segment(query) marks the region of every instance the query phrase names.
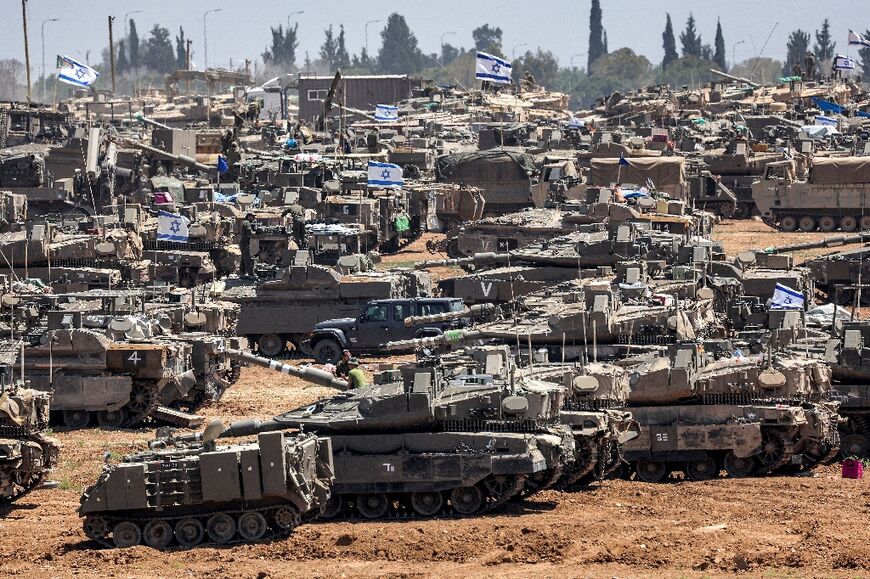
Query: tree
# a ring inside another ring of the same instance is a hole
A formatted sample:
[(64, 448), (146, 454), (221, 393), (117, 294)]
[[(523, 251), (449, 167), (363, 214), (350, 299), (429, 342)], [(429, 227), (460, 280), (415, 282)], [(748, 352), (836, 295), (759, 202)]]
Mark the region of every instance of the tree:
[(807, 53), (809, 53), (810, 33), (797, 29), (790, 34), (787, 45), (787, 55), (782, 72), (782, 76), (792, 76), (795, 64), (803, 67)]
[(543, 50), (539, 47), (535, 53), (528, 51), (521, 57), (517, 59), (512, 63), (513, 75), (514, 79), (522, 79), (526, 72), (530, 73), (534, 78), (537, 85), (548, 87), (553, 87), (558, 78), (559, 72), (558, 61), (552, 52)]
[(118, 42), (118, 55), (116, 64), (116, 68), (119, 75), (123, 75), (128, 71), (130, 67), (128, 59), (126, 55), (124, 40), (123, 39)]
[(732, 63), (731, 74), (758, 82), (768, 82), (782, 75), (783, 63), (777, 60), (765, 57), (752, 57), (740, 63)]
[(165, 74), (173, 71), (176, 63), (175, 56), (170, 38), (170, 32), (156, 23), (150, 32), (150, 35), (144, 46), (144, 51), (142, 57), (142, 64), (152, 71)]
[(281, 24), (276, 28), (270, 27), (272, 38), (271, 47), (261, 54), (264, 64), (280, 67), (286, 70), (294, 68), (295, 64), (296, 50), (298, 46), (298, 23), (292, 27), (288, 27), (285, 31)]
[[(863, 47), (859, 50), (859, 54), (861, 58), (861, 62), (862, 76), (865, 80), (870, 80), (870, 47)], [(866, 30), (864, 34), (864, 38), (870, 38), (870, 30)]]
[(448, 43), (447, 43), (442, 46), (441, 56), (440, 54), (441, 62), (442, 66), (446, 66), (450, 64), (456, 60), (460, 53), (460, 50)]
[(389, 16), (386, 26), (381, 33), (382, 44), (378, 58), (378, 66), (381, 73), (396, 74), (406, 74), (418, 72), (422, 68), (423, 56), (418, 46), (417, 39), (408, 26), (404, 17), (396, 12)]
[(594, 63), (591, 75), (586, 76), (573, 92), (580, 101), (590, 103), (604, 95), (610, 94), (616, 91), (625, 92), (650, 84), (654, 79), (652, 72), (652, 65), (646, 57), (638, 55), (628, 48), (622, 48), (603, 56)]
[(360, 52), (359, 56), (354, 55), (352, 58), (352, 68), (357, 69), (366, 69), (370, 71), (374, 69), (377, 63), (366, 51), (365, 47), (363, 47)]
[(662, 68), (666, 68), (671, 63), (679, 58), (676, 48), (676, 42), (671, 17), (668, 12), (666, 15), (666, 25), (662, 35), (663, 41), (664, 57), (662, 63)]
[(825, 62), (833, 59), (836, 43), (832, 41), (829, 20), (826, 18), (824, 19), (821, 31), (815, 30), (815, 37), (816, 43), (813, 49), (816, 59), (819, 66)]
[(335, 64), (336, 68), (347, 68), (350, 64), (350, 56), (346, 48), (345, 31), (343, 24), (342, 23), (336, 43), (336, 51)]
[(488, 23), (476, 28), (472, 31), (472, 35), (476, 50), (494, 54), (498, 56), (502, 56), (502, 29), (499, 27), (490, 27)]
[(721, 21), (717, 21), (717, 27), (714, 45), (715, 49), (712, 58), (712, 62), (716, 64), (721, 71), (727, 71), (726, 50), (724, 38), (721, 25)]
[(141, 63), (139, 51), (139, 39), (135, 23), (135, 22), (131, 17), (129, 24), (128, 44), (129, 54), (129, 64), (131, 69), (137, 69)]
[(695, 20), (692, 13), (690, 13), (687, 22), (685, 31), (680, 36), (682, 47), (682, 52), (683, 56), (692, 56), (701, 57), (702, 53), (702, 41), (700, 35), (697, 33)]
[(329, 29), (324, 30), (324, 41), (320, 49), (320, 57), (323, 62), (329, 66), (331, 70), (335, 70), (335, 65), (337, 45), (333, 32), (333, 27), (330, 23)]
[(183, 27), (179, 27), (179, 35), (175, 37), (176, 43), (176, 70), (183, 70), (187, 69), (187, 56), (186, 41), (183, 29)]
[(600, 4), (600, 0), (592, 0), (590, 12), (590, 31), (588, 52), (587, 59), (587, 70), (591, 72), (593, 69), (593, 63), (601, 57), (607, 54), (606, 37), (602, 22), (602, 10)]
[(710, 70), (713, 64), (711, 61), (697, 56), (690, 55), (681, 57), (672, 63), (668, 68), (663, 70), (658, 80), (662, 84), (667, 84), (673, 87), (678, 88), (683, 86), (696, 87), (700, 84), (710, 81), (712, 77)]

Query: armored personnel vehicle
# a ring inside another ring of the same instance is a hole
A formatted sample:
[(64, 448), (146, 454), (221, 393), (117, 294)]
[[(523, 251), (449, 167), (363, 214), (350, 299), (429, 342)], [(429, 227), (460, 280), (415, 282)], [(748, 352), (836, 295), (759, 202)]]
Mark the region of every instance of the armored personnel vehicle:
[(840, 402), (840, 414), (847, 419), (840, 427), (842, 456), (846, 458), (854, 456), (861, 457), (870, 457), (870, 324), (866, 321), (848, 321), (843, 323), (841, 329), (827, 341), (825, 349), (825, 360), (830, 367), (834, 381), (834, 398)]
[(656, 357), (631, 369), (631, 392), (627, 408), (641, 425), (641, 435), (626, 445), (625, 457), (638, 479), (648, 482), (665, 480), (671, 471), (682, 470), (690, 480), (704, 480), (716, 477), (723, 468), (729, 476), (740, 477), (772, 472), (788, 466), (807, 467), (832, 460), (839, 449), (837, 403), (824, 402), (830, 392), (830, 372), (822, 362), (793, 358), (732, 357), (711, 361), (700, 343), (671, 345), (667, 357)]
[(96, 482), (84, 491), (79, 510), (86, 536), (100, 544), (124, 548), (143, 543), (160, 551), (176, 545), (185, 549), (205, 542), (219, 544), (250, 542), (286, 536), (304, 520), (315, 518), (329, 499), (333, 475), (332, 452), (330, 440), (307, 434), (290, 435), (282, 432), (263, 432), (255, 441), (218, 447), (214, 440), (224, 428), (219, 422), (213, 422), (202, 434), (179, 436), (158, 431), (158, 438), (150, 443), (149, 450), (125, 456), (119, 464), (107, 464)]
[(14, 366), (18, 350), (16, 346), (7, 342), (0, 349), (0, 504), (12, 502), (37, 487), (56, 464), (60, 446), (58, 442), (45, 434), (49, 419), (49, 394), (21, 387), (13, 381)]
[[(377, 374), (373, 383), (277, 416), (268, 422), (244, 421), (231, 425), (221, 436), (245, 436), (258, 433), (296, 429), (331, 437), (336, 477), (331, 501), (322, 515), (327, 518), (353, 514), (374, 519), (402, 512), (429, 517), (448, 511), (465, 516), (498, 507), (517, 495), (533, 493), (556, 483), (574, 458), (574, 439), (570, 431), (558, 423), (564, 395), (561, 385), (539, 382), (522, 384), (501, 379), (510, 360), (506, 349), (481, 352), (483, 373), (448, 367), (433, 359), (404, 365)], [(236, 353), (243, 360), (326, 386), (349, 387), (325, 372), (308, 368), (301, 369), (248, 354)]]

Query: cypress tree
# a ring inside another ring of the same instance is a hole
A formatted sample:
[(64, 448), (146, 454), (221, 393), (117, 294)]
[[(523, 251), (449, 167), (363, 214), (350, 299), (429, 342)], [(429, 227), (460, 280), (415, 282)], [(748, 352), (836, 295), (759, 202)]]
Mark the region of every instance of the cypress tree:
[(717, 27), (714, 45), (714, 52), (712, 60), (722, 71), (727, 71), (726, 54), (726, 50), (724, 38), (720, 21), (717, 21)]
[(590, 14), (590, 30), (588, 54), (587, 71), (591, 75), (592, 65), (597, 59), (606, 54), (605, 35), (602, 22), (602, 12), (600, 4), (600, 0), (592, 0)]
[(663, 41), (664, 57), (662, 63), (662, 69), (666, 68), (671, 63), (679, 58), (676, 48), (676, 42), (670, 13), (666, 14), (666, 25), (662, 35)]

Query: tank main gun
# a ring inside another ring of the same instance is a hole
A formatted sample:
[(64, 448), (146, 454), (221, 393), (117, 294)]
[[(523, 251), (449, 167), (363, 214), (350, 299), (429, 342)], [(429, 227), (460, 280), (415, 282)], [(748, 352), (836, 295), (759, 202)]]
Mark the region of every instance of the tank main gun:
[(487, 337), (483, 332), (471, 330), (447, 330), (442, 335), (403, 340), (391, 341), (386, 343), (385, 348), (389, 351), (411, 350), (415, 349), (432, 347), (449, 345), (457, 343), (470, 341)]
[(849, 235), (838, 235), (827, 237), (819, 241), (785, 245), (766, 248), (764, 252), (770, 254), (785, 253), (810, 249), (836, 247), (866, 242), (870, 241), (870, 232), (863, 232)]
[(508, 253), (483, 252), (485, 253), (476, 253), (470, 257), (423, 261), (415, 264), (415, 269), (427, 269), (433, 267), (446, 267), (458, 265), (473, 265), (478, 266), (508, 264), (512, 256)]
[(201, 171), (207, 172), (216, 170), (216, 168), (197, 162), (195, 159), (185, 155), (179, 155), (171, 154), (158, 148), (142, 143), (134, 143), (130, 143), (135, 147), (152, 154), (162, 159), (169, 160), (189, 166), (193, 167)]
[(489, 314), (495, 310), (495, 304), (484, 303), (471, 306), (458, 311), (446, 312), (435, 314), (416, 316), (411, 316), (404, 319), (404, 326), (410, 328), (419, 325), (430, 323), (437, 323), (450, 321), (468, 317), (483, 317)]
[(156, 128), (170, 130), (172, 129), (168, 126), (155, 120), (145, 117), (141, 112), (136, 114), (134, 118), (144, 124), (149, 125)]
[(307, 382), (320, 386), (345, 390), (350, 389), (347, 381), (337, 378), (331, 373), (312, 367), (296, 367), (267, 358), (254, 355), (240, 350), (227, 349), (223, 352), (228, 358), (262, 367), (302, 379)]

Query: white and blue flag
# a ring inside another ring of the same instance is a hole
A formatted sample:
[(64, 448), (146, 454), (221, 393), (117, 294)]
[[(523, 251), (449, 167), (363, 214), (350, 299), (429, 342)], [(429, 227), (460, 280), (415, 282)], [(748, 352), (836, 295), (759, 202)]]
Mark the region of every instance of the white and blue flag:
[(394, 164), (370, 161), (368, 164), (368, 185), (374, 187), (399, 187), (403, 185), (403, 173), (402, 168)]
[(853, 70), (856, 68), (856, 64), (855, 60), (844, 55), (839, 54), (834, 57), (834, 68), (840, 70)]
[(65, 83), (81, 87), (88, 87), (96, 81), (99, 75), (97, 71), (66, 56), (62, 56), (58, 55), (57, 60), (58, 76), (58, 80)]
[(484, 52), (477, 52), (476, 59), (476, 69), (475, 78), (492, 82), (511, 84), (512, 65), (507, 61)]
[(777, 283), (774, 292), (769, 309), (803, 309), (805, 299), (803, 294), (782, 284)]
[(815, 123), (819, 125), (823, 125), (834, 126), (838, 125), (838, 121), (836, 118), (822, 115), (817, 115), (815, 118)]
[(384, 104), (376, 104), (375, 119), (377, 121), (385, 122), (398, 121), (399, 117), (398, 111), (398, 107)]
[(189, 235), (189, 226), (190, 222), (186, 217), (161, 210), (158, 214), (157, 241), (187, 242)]
[(866, 47), (870, 47), (870, 40), (866, 39), (863, 35), (859, 34), (850, 29), (848, 35), (848, 44)]

